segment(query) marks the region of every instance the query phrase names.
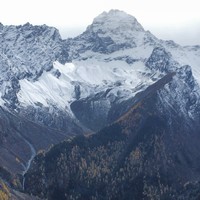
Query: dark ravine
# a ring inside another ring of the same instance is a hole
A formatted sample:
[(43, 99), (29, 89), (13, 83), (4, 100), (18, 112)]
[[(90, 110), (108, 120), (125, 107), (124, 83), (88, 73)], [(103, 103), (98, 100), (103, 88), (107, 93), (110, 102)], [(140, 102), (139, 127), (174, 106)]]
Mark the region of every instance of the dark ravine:
[(32, 161), (36, 155), (36, 151), (32, 144), (25, 139), (23, 140), (29, 145), (31, 152), (31, 156), (27, 163), (24, 167), (24, 171), (22, 173), (23, 178), (22, 183), (22, 188), (24, 191), (25, 179), (25, 175), (28, 171), (30, 167)]
[(23, 141), (27, 144), (30, 150), (30, 157), (25, 164), (21, 163), (22, 167), (23, 165), (22, 178), (22, 190), (24, 190), (25, 179), (25, 175), (30, 167), (32, 161), (36, 155), (36, 151), (34, 146), (24, 137), (19, 133), (21, 132), (16, 132), (16, 133), (19, 137)]

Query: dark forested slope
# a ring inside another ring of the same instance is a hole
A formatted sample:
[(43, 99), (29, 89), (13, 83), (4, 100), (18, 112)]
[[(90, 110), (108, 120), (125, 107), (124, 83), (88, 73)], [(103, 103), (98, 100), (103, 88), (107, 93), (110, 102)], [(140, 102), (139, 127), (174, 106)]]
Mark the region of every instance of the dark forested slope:
[(27, 192), (52, 200), (59, 199), (143, 199), (198, 199), (198, 182), (200, 178), (200, 163), (199, 159), (200, 153), (200, 137), (199, 133), (196, 129), (198, 125), (195, 121), (186, 121), (185, 118), (177, 113), (172, 106), (166, 111), (160, 109), (162, 102), (160, 95), (167, 85), (172, 84), (175, 74), (171, 73), (166, 76), (139, 94), (135, 100), (132, 108), (115, 122), (100, 131), (96, 134), (88, 137), (79, 136), (55, 146), (49, 152), (39, 154), (35, 159), (26, 177), (26, 181), (25, 188)]

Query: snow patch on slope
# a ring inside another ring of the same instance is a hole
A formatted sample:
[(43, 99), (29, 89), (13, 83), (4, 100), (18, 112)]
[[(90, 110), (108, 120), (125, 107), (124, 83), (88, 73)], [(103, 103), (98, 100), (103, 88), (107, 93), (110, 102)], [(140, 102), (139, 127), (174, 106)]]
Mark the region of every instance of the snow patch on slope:
[(17, 94), (18, 96), (18, 100), (23, 104), (28, 105), (26, 104), (31, 105), (38, 102), (42, 104), (47, 107), (48, 107), (49, 104), (59, 104), (60, 107), (65, 108), (65, 107), (70, 99), (69, 98), (72, 90), (73, 90), (72, 86), (68, 80), (65, 77), (60, 80), (58, 79), (50, 73), (46, 72), (45, 71), (41, 77), (40, 77), (38, 81), (34, 82), (29, 81), (25, 79), (21, 80), (20, 81), (20, 85), (21, 89), (19, 93)]
[[(75, 100), (75, 96), (74, 94), (76, 85), (80, 85), (80, 98), (85, 98), (92, 94), (94, 94), (103, 91), (107, 88), (111, 88), (111, 93), (115, 94), (120, 90), (124, 94), (124, 98), (132, 96), (137, 92), (142, 89), (141, 85), (146, 87), (154, 82), (152, 77), (148, 76), (148, 70), (145, 66), (143, 62), (139, 61), (134, 63), (130, 65), (123, 61), (112, 61), (108, 62), (102, 61), (98, 61), (95, 59), (89, 59), (86, 61), (75, 61), (72, 63), (66, 63), (64, 66), (57, 61), (53, 63), (53, 70), (58, 70), (61, 74), (58, 78), (51, 72), (44, 72), (38, 80), (34, 82), (29, 80), (25, 79), (19, 81), (20, 85), (20, 90), (17, 95), (19, 101), (22, 106), (32, 105), (36, 105), (40, 102), (43, 106), (47, 107), (51, 104), (56, 106), (62, 109), (69, 109), (71, 102)], [(154, 74), (154, 78), (158, 75)], [(127, 95), (126, 92), (129, 91)]]

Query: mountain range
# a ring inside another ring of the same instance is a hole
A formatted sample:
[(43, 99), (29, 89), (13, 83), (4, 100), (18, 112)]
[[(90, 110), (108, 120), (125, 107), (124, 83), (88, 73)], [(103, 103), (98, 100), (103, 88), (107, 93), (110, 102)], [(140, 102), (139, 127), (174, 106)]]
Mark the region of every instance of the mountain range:
[[(196, 199), (200, 198), (199, 188), (200, 168), (199, 158), (200, 154), (200, 87), (200, 46), (182, 46), (172, 41), (165, 41), (157, 38), (150, 32), (145, 30), (134, 17), (118, 10), (112, 10), (98, 15), (82, 34), (76, 37), (63, 40), (56, 28), (45, 26), (34, 26), (28, 23), (21, 26), (5, 26), (0, 23), (0, 73), (0, 173), (0, 177), (10, 188), (12, 195), (16, 195), (16, 189), (45, 199), (61, 200), (66, 199)], [(16, 199), (24, 199), (21, 192)]]

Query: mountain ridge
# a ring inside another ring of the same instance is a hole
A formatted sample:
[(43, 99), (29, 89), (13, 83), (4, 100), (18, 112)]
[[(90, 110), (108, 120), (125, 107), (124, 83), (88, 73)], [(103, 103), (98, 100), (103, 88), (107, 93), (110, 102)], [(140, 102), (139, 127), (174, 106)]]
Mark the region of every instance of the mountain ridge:
[[(144, 91), (150, 91), (155, 86), (160, 84), (164, 87), (157, 95), (157, 105), (152, 102), (161, 115), (166, 115), (169, 125), (161, 120), (163, 127), (159, 126), (159, 131), (167, 126), (176, 133), (175, 128), (180, 128), (180, 124), (184, 122), (186, 128), (183, 132), (192, 132), (196, 134), (195, 129), (200, 130), (198, 125), (200, 118), (199, 102), (200, 91), (199, 87), (200, 79), (199, 65), (200, 61), (200, 46), (190, 46), (183, 47), (171, 41), (160, 40), (144, 29), (135, 18), (121, 11), (113, 10), (99, 15), (82, 34), (74, 38), (62, 40), (57, 29), (46, 25), (34, 26), (28, 23), (21, 26), (8, 26), (0, 25), (0, 39), (1, 43), (0, 52), (0, 70), (1, 74), (0, 81), (0, 104), (2, 108), (0, 112), (1, 121), (0, 132), (0, 148), (10, 152), (0, 156), (9, 173), (22, 172), (22, 162), (25, 166), (31, 157), (30, 148), (22, 140), (26, 140), (35, 147), (37, 151), (48, 148), (49, 146), (73, 135), (97, 132), (117, 120), (131, 109), (134, 103), (143, 97)], [(17, 149), (17, 157), (10, 151), (16, 150), (16, 146), (12, 146), (14, 142), (27, 150), (25, 154), (21, 149)], [(160, 81), (165, 79), (171, 83), (162, 85)], [(177, 159), (181, 161), (185, 159), (181, 152)], [(186, 136), (180, 136), (180, 140), (185, 143)], [(191, 148), (190, 151), (198, 155), (197, 151)], [(193, 142), (188, 139), (187, 147)], [(193, 183), (189, 186), (194, 189), (196, 187)], [(22, 133), (22, 139), (17, 135)], [(6, 162), (6, 154), (9, 158)], [(23, 161), (17, 164), (17, 160)], [(153, 119), (152, 124), (157, 120)]]

